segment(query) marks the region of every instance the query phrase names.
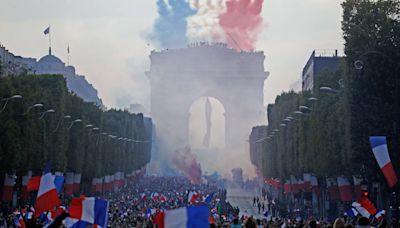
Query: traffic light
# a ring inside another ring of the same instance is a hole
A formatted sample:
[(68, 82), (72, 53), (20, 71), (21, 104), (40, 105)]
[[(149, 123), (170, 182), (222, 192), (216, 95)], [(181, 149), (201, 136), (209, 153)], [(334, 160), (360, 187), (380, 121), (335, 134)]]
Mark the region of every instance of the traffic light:
[(365, 189), (362, 193), (363, 198), (364, 197), (368, 197), (369, 196), (369, 192), (366, 190)]

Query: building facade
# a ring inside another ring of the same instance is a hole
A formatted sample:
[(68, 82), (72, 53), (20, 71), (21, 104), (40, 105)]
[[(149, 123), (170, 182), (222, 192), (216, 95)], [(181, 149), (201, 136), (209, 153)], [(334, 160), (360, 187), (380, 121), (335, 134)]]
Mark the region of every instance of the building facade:
[(57, 57), (51, 54), (49, 50), (49, 54), (39, 59), (22, 57), (20, 56), (16, 56), (6, 49), (4, 46), (0, 45), (0, 77), (11, 75), (18, 75), (25, 72), (28, 74), (46, 74), (63, 75), (66, 80), (69, 91), (80, 97), (87, 102), (92, 102), (99, 106), (103, 106), (102, 101), (98, 96), (97, 90), (86, 80), (84, 76), (76, 74), (76, 69), (72, 66), (68, 66)]
[(302, 90), (305, 91), (310, 90), (314, 90), (314, 83), (315, 79), (318, 75), (320, 73), (326, 70), (330, 70), (334, 71), (334, 70), (338, 69), (340, 62), (342, 57), (340, 57), (337, 50), (331, 51), (318, 51), (314, 50), (311, 55), (302, 71)]

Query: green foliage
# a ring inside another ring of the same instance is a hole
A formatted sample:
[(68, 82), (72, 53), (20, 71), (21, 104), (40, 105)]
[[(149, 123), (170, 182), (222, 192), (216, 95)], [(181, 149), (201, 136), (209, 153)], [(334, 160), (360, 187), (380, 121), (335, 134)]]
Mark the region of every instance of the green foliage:
[[(349, 116), (350, 142), (352, 153), (350, 158), (354, 165), (359, 166), (364, 165), (369, 167), (367, 175), (376, 177), (378, 168), (369, 147), (368, 137), (372, 135), (384, 135), (388, 137), (389, 152), (395, 164), (399, 164), (400, 160), (398, 153), (399, 147), (398, 142), (400, 137), (399, 133), (400, 115), (399, 109), (400, 49), (400, 2), (396, 0), (363, 1), (359, 0), (348, 0), (343, 3), (343, 17), (342, 26), (345, 42), (346, 61), (347, 65), (346, 78), (349, 89), (347, 91)], [(362, 63), (362, 69), (357, 70), (354, 66), (355, 62)]]
[[(116, 110), (104, 111), (94, 104), (85, 102), (75, 95), (68, 92), (64, 76), (56, 75), (22, 75), (18, 76), (0, 78), (0, 98), (6, 98), (16, 94), (22, 95), (23, 99), (9, 101), (4, 111), (0, 113), (0, 167), (2, 173), (14, 171), (20, 174), (25, 174), (29, 169), (38, 174), (42, 171), (47, 162), (51, 161), (54, 171), (82, 173), (84, 181), (90, 182), (93, 177), (99, 177), (121, 171), (128, 173), (138, 169), (150, 161), (151, 142), (141, 143), (119, 139), (124, 138), (146, 141), (150, 141), (148, 130), (144, 126), (144, 117), (140, 114), (131, 114), (126, 111)], [(28, 107), (41, 102), (44, 108), (31, 108), (27, 113)], [(40, 120), (41, 115), (48, 109), (54, 109), (56, 113), (48, 113)], [(84, 126), (91, 124), (101, 129), (96, 131)], [(76, 119), (81, 119), (82, 123), (71, 123)], [(71, 119), (63, 118), (67, 115), (71, 115)], [(110, 138), (109, 134), (117, 136), (117, 138)], [(0, 104), (1, 108), (4, 104), (4, 100)]]
[[(301, 175), (307, 172), (311, 172), (320, 176), (331, 175), (338, 175), (348, 171), (347, 149), (345, 141), (345, 128), (344, 121), (345, 117), (343, 101), (343, 94), (325, 94), (317, 91), (312, 94), (308, 91), (300, 93), (291, 92), (284, 93), (277, 97), (274, 104), (268, 106), (268, 126), (266, 131), (270, 136), (275, 129), (279, 130), (272, 138), (259, 142), (258, 153), (263, 163), (258, 165), (262, 170), (265, 176), (287, 179), (292, 175)], [(315, 83), (315, 87), (333, 85), (342, 78), (343, 67), (336, 72), (331, 72), (327, 71), (319, 74)], [(302, 110), (305, 114), (300, 115), (293, 112), (299, 110), (299, 106), (308, 106), (311, 111)], [(307, 99), (312, 96), (320, 98), (318, 101), (311, 101)], [(293, 121), (283, 121), (289, 117), (293, 117)], [(281, 124), (287, 124), (282, 128)]]
[[(372, 135), (387, 135), (390, 155), (394, 164), (400, 164), (399, 148), (400, 127), (400, 2), (396, 0), (346, 0), (342, 3), (343, 9), (343, 18), (342, 25), (346, 56), (340, 68), (335, 72), (324, 72), (316, 77), (315, 88), (322, 86), (338, 87), (337, 83), (340, 79), (344, 87), (338, 95), (322, 93), (316, 90), (312, 95), (307, 92), (299, 93), (290, 92), (282, 94), (276, 98), (275, 104), (268, 106), (268, 134), (274, 129), (280, 129), (279, 133), (274, 136), (272, 140), (264, 140), (258, 148), (253, 143), (252, 158), (261, 157), (262, 163), (253, 161), (263, 172), (264, 176), (287, 179), (292, 174), (298, 176), (305, 172), (312, 172), (321, 177), (329, 176), (362, 174), (370, 179), (383, 179), (372, 153), (368, 139)], [(298, 105), (305, 105), (313, 108), (309, 115), (297, 117), (296, 121), (290, 122), (286, 128), (280, 127), (282, 120), (288, 116), (294, 116), (293, 111), (298, 109)], [(306, 99), (311, 95), (318, 98), (317, 102), (311, 103)], [(398, 173), (400, 166), (395, 166)]]

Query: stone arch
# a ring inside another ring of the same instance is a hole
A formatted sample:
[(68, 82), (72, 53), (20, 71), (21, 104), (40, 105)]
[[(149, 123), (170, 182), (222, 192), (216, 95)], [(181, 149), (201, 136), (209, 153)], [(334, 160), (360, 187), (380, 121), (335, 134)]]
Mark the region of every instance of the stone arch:
[(199, 97), (207, 96), (216, 98), (222, 103), (225, 109), (225, 125), (226, 145), (227, 149), (239, 149), (245, 153), (248, 147), (246, 143), (252, 127), (259, 124), (265, 124), (266, 118), (263, 96), (264, 82), (268, 75), (264, 70), (264, 61), (265, 57), (263, 52), (241, 52), (221, 46), (209, 45), (205, 45), (182, 49), (161, 51), (159, 52), (153, 51), (150, 56), (151, 63), (150, 70), (146, 73), (150, 80), (151, 94), (151, 115), (155, 124), (159, 144), (163, 144), (163, 153), (168, 154), (168, 150), (172, 151), (177, 148), (186, 146), (189, 142), (189, 112), (191, 104)]

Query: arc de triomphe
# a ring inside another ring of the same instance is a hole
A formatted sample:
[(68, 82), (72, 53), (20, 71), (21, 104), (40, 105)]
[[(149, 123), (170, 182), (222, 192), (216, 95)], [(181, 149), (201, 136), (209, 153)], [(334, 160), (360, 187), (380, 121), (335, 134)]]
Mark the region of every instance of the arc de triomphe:
[(269, 74), (264, 69), (264, 52), (239, 52), (222, 44), (212, 45), (203, 43), (203, 44), (181, 49), (158, 51), (152, 51), (150, 57), (151, 63), (150, 70), (146, 73), (150, 80), (151, 92), (151, 115), (155, 124), (158, 141), (170, 150), (189, 145), (189, 110), (193, 102), (200, 97), (214, 97), (222, 103), (225, 109), (225, 144), (227, 148), (243, 148), (253, 126), (260, 124), (265, 124), (266, 119), (263, 95), (264, 82)]

